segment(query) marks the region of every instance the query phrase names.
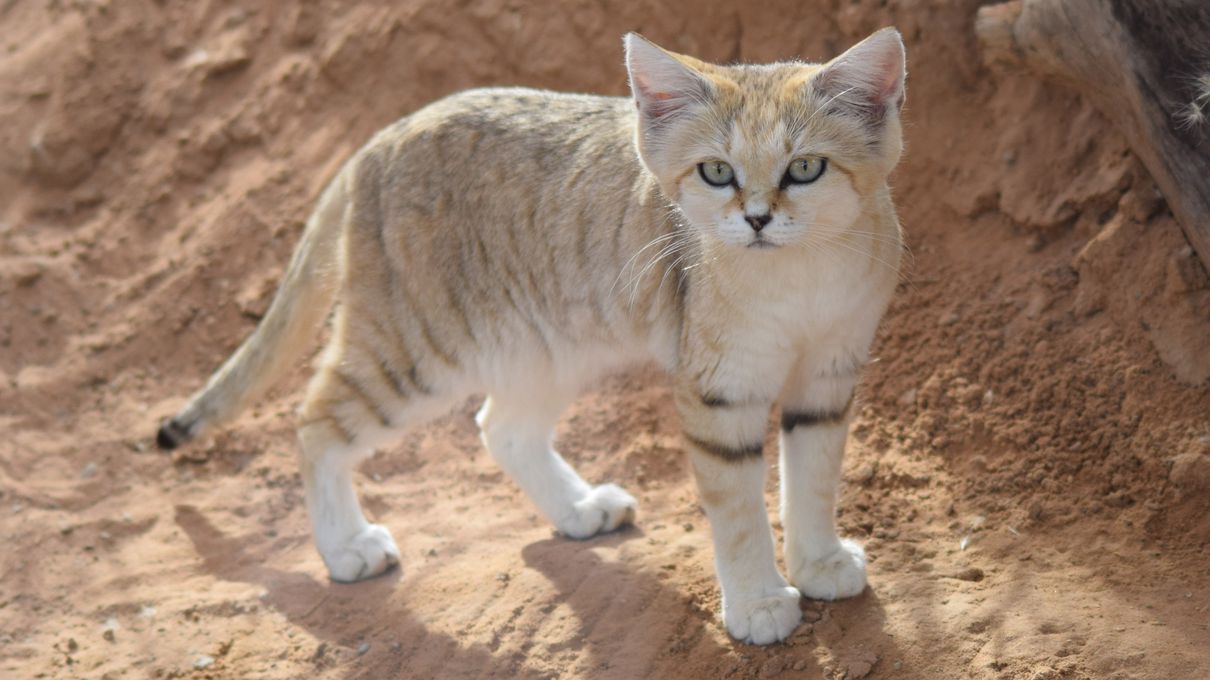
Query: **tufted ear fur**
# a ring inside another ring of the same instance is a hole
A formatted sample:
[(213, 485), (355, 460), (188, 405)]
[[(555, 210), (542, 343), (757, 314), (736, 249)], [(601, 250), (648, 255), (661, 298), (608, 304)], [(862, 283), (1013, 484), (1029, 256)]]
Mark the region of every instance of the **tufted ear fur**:
[(634, 33), (629, 33), (624, 38), (626, 61), (632, 93), (645, 128), (659, 125), (675, 118), (695, 104), (705, 102), (710, 96), (711, 86), (708, 80), (690, 64), (692, 60), (680, 57), (663, 49)]
[(905, 66), (905, 50), (899, 31), (889, 27), (876, 32), (831, 61), (812, 80), (813, 89), (829, 110), (836, 110), (858, 118), (867, 125), (878, 126), (892, 113), (898, 114), (904, 100), (906, 71)]

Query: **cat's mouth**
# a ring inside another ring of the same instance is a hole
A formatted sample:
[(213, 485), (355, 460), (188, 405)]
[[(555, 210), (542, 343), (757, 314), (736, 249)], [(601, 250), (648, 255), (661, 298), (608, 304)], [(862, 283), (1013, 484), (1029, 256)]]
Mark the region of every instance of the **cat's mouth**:
[(771, 241), (759, 236), (757, 236), (750, 241), (746, 246), (749, 249), (767, 249), (780, 247)]

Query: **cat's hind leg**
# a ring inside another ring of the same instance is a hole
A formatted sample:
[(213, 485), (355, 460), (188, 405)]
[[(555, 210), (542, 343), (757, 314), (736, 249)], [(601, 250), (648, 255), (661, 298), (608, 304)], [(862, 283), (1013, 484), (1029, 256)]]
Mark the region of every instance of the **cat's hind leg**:
[(373, 452), (372, 443), (367, 441), (361, 410), (365, 408), (342, 379), (323, 371), (314, 379), (311, 394), (303, 408), (302, 423), (299, 428), (300, 470), (315, 542), (332, 579), (341, 582), (353, 582), (378, 575), (399, 563), (399, 551), (388, 529), (381, 525), (369, 523), (363, 513), (355, 490), (353, 476), (355, 466)]
[(533, 501), (562, 534), (577, 539), (585, 539), (600, 533), (611, 531), (635, 520), (636, 500), (616, 484), (589, 485), (552, 446), (554, 427), (566, 400), (549, 398), (533, 398), (498, 394), (490, 395), (476, 417), (484, 444), (497, 462)]
[(334, 323), (334, 332), (322, 365), (311, 381), (300, 415), (299, 438), (301, 472), (314, 539), (333, 580), (345, 582), (361, 580), (381, 574), (399, 562), (399, 551), (387, 527), (369, 522), (362, 511), (354, 486), (354, 467), (372, 453), (375, 447), (391, 442), (404, 428), (438, 414), (449, 403), (435, 398), (436, 390), (406, 361), (407, 354), (390, 352), (385, 333), (361, 327), (364, 316), (353, 319), (339, 313)]

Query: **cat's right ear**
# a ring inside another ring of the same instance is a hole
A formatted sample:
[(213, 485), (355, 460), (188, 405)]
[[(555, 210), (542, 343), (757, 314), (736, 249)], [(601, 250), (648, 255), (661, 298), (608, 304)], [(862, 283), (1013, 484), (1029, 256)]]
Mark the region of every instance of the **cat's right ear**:
[(711, 85), (701, 74), (676, 56), (635, 33), (628, 33), (624, 38), (626, 61), (631, 89), (638, 109), (645, 123), (651, 124), (667, 122), (688, 110), (692, 105), (708, 101)]

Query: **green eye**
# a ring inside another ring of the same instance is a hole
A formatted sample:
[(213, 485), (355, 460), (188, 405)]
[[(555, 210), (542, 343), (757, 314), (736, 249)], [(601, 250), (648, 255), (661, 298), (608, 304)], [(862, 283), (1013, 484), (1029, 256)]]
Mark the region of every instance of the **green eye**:
[(794, 159), (787, 168), (785, 180), (785, 184), (806, 184), (816, 181), (826, 170), (827, 163), (825, 158), (816, 156), (808, 156), (802, 158)]
[(713, 186), (725, 186), (731, 184), (734, 180), (734, 172), (731, 166), (726, 162), (714, 160), (701, 163), (698, 166), (699, 174), (705, 182)]

